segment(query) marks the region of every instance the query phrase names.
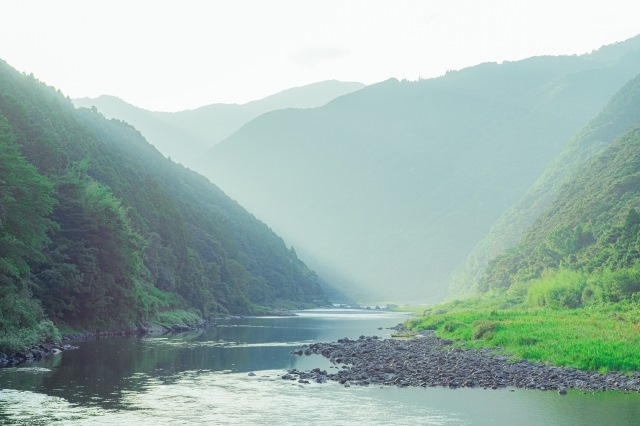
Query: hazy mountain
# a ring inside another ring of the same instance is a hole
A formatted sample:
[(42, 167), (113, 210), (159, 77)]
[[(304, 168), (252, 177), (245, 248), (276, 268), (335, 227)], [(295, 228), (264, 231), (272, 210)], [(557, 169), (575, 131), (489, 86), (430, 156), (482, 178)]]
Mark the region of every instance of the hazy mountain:
[(197, 318), (230, 313), (246, 314), (264, 312), (266, 307), (308, 307), (327, 302), (316, 276), (277, 235), (205, 178), (165, 158), (130, 125), (118, 120), (108, 120), (91, 109), (77, 109), (59, 92), (17, 71), (0, 60), (0, 330), (0, 350), (33, 334), (36, 344), (43, 315), (76, 328), (120, 330), (136, 326), (162, 313), (179, 310)]
[[(565, 179), (564, 185), (554, 191), (557, 196), (524, 233), (520, 242), (490, 262), (478, 285), (481, 290), (509, 287), (517, 282), (525, 282), (541, 276), (546, 271), (566, 269), (588, 273), (591, 278), (588, 283), (592, 288), (591, 292), (574, 295), (578, 304), (592, 297), (605, 301), (615, 301), (640, 290), (638, 281), (640, 216), (640, 125), (629, 129), (599, 154), (575, 168), (573, 175)], [(631, 116), (635, 117), (636, 123), (640, 123), (640, 76), (624, 88), (629, 92), (620, 94), (614, 102), (621, 101), (628, 104), (628, 118), (620, 114), (609, 115), (609, 119), (626, 121)], [(566, 283), (564, 290), (569, 291), (570, 284)], [(598, 132), (598, 125), (593, 125), (594, 132)]]
[(637, 76), (622, 87), (619, 91), (609, 102), (601, 113), (573, 136), (559, 157), (555, 159), (528, 191), (523, 198), (505, 212), (493, 226), (490, 231), (476, 246), (470, 254), (464, 266), (454, 277), (452, 284), (452, 293), (465, 293), (477, 289), (478, 282), (489, 261), (509, 248), (517, 244), (523, 232), (554, 202), (563, 184), (568, 183), (576, 171), (581, 169), (588, 160), (601, 152), (627, 129), (632, 126), (640, 123), (640, 76)]
[(206, 150), (230, 135), (244, 124), (263, 113), (284, 108), (311, 108), (321, 106), (340, 96), (363, 88), (364, 84), (353, 82), (342, 82), (333, 80), (320, 82), (300, 87), (288, 89), (262, 99), (242, 104), (214, 104), (201, 107), (197, 109), (177, 112), (158, 112), (146, 110), (129, 104), (119, 98), (111, 96), (101, 96), (97, 98), (84, 98), (72, 100), (77, 107), (96, 107), (106, 118), (115, 118), (128, 122), (138, 129), (149, 142), (165, 155), (189, 167)]
[(198, 168), (234, 198), (265, 220), (303, 255), (314, 268), (344, 288), (357, 288), (377, 291), (379, 297), (416, 302), (445, 296), (449, 275), (506, 209), (517, 201), (561, 151), (568, 138), (602, 109), (611, 96), (640, 69), (640, 37), (581, 56), (538, 57), (516, 62), (482, 64), (437, 78), (415, 82), (389, 80), (341, 97), (320, 108), (305, 110), (282, 110), (265, 114), (244, 125), (239, 131), (211, 149)]

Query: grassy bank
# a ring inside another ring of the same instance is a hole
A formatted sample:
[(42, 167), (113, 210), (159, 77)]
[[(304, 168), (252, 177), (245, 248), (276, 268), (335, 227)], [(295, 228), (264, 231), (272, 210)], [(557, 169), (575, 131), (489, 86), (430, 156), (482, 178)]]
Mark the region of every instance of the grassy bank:
[(567, 366), (603, 372), (610, 371), (640, 371), (640, 307), (637, 302), (628, 300), (612, 303), (578, 307), (573, 309), (553, 307), (531, 307), (524, 297), (515, 297), (511, 294), (503, 294), (452, 302), (423, 310), (421, 317), (408, 321), (408, 327), (415, 330), (432, 329), (440, 337), (464, 342), (464, 347), (500, 347), (499, 351), (510, 355), (517, 359), (526, 359), (561, 366)]
[(150, 322), (156, 324), (162, 325), (169, 328), (175, 325), (191, 327), (200, 325), (204, 322), (199, 312), (193, 309), (178, 309), (164, 312), (158, 312)]

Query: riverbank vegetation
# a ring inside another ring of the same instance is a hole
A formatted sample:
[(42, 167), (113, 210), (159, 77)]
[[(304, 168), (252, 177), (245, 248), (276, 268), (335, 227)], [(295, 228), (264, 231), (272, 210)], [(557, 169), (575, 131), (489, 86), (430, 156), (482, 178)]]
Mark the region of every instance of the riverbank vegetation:
[(640, 371), (640, 359), (637, 355), (640, 351), (640, 298), (636, 288), (640, 275), (640, 267), (612, 271), (607, 269), (593, 274), (566, 270), (548, 272), (541, 278), (522, 284), (515, 285), (505, 291), (495, 291), (467, 299), (453, 301), (416, 312), (422, 317), (409, 320), (406, 324), (413, 330), (434, 329), (440, 338), (455, 340), (466, 347), (496, 347), (501, 352), (511, 355), (514, 359), (526, 359), (556, 365), (603, 372), (610, 371)]

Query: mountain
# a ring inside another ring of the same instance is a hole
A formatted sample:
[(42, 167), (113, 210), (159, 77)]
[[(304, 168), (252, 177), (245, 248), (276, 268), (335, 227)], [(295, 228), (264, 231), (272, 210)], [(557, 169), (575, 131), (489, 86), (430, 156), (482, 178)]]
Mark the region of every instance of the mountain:
[(487, 63), (427, 80), (415, 82), (388, 80), (336, 99), (323, 107), (306, 110), (281, 110), (260, 115), (208, 152), (196, 169), (215, 181), (222, 189), (265, 220), (303, 255), (312, 267), (343, 288), (359, 288), (383, 298), (416, 302), (444, 298), (450, 275), (505, 210), (519, 200), (576, 131), (602, 110), (609, 98), (640, 69), (640, 37), (581, 56), (537, 57), (515, 62)]
[(138, 129), (149, 142), (165, 155), (189, 167), (206, 150), (230, 135), (244, 124), (263, 113), (284, 108), (312, 108), (324, 105), (333, 99), (365, 87), (360, 83), (331, 80), (285, 90), (262, 99), (242, 104), (212, 104), (195, 109), (176, 112), (158, 112), (146, 110), (129, 104), (119, 98), (111, 96), (101, 96), (97, 98), (83, 98), (72, 100), (77, 107), (96, 107), (106, 118), (115, 118), (128, 122)]
[(118, 120), (108, 120), (95, 110), (74, 107), (61, 93), (29, 76), (21, 74), (0, 60), (0, 331), (0, 351), (28, 342), (36, 344), (55, 329), (49, 320), (77, 329), (102, 330), (123, 330), (161, 317), (173, 322), (172, 312), (203, 319), (222, 314), (246, 314), (264, 312), (273, 307), (304, 307), (327, 303), (316, 276), (276, 234), (203, 177), (167, 159), (128, 124)]
[(602, 112), (585, 126), (570, 139), (562, 153), (555, 159), (521, 199), (504, 213), (492, 227), (488, 234), (474, 247), (463, 267), (455, 274), (452, 283), (452, 293), (457, 294), (472, 292), (478, 289), (478, 283), (489, 262), (507, 249), (516, 245), (522, 234), (551, 204), (557, 197), (561, 187), (571, 179), (576, 171), (581, 169), (587, 161), (601, 152), (626, 130), (640, 122), (640, 75), (624, 85), (608, 103)]
[[(595, 297), (603, 302), (617, 302), (640, 290), (640, 239), (640, 216), (637, 212), (640, 208), (640, 126), (634, 126), (619, 137), (607, 148), (587, 162), (559, 189), (557, 197), (534, 223), (528, 227), (519, 243), (491, 261), (479, 282), (480, 290), (502, 289), (543, 277), (552, 281), (555, 271), (574, 271), (573, 275), (564, 272), (564, 282), (543, 285), (557, 293), (548, 300), (564, 300), (563, 304), (572, 307), (582, 304)], [(637, 80), (634, 85), (637, 93), (638, 84)], [(633, 110), (637, 116), (637, 107)]]

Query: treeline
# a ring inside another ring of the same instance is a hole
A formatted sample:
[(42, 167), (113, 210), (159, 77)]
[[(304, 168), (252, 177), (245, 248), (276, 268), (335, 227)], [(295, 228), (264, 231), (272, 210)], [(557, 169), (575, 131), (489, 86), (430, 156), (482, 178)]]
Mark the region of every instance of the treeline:
[(265, 312), (268, 307), (303, 307), (327, 303), (317, 278), (275, 234), (203, 177), (165, 158), (132, 127), (123, 122), (104, 119), (96, 110), (76, 109), (62, 94), (0, 61), (0, 350), (57, 336), (52, 323), (90, 330), (110, 330), (130, 328), (153, 319), (159, 313), (174, 310), (190, 311), (204, 318), (230, 313), (244, 314)]

